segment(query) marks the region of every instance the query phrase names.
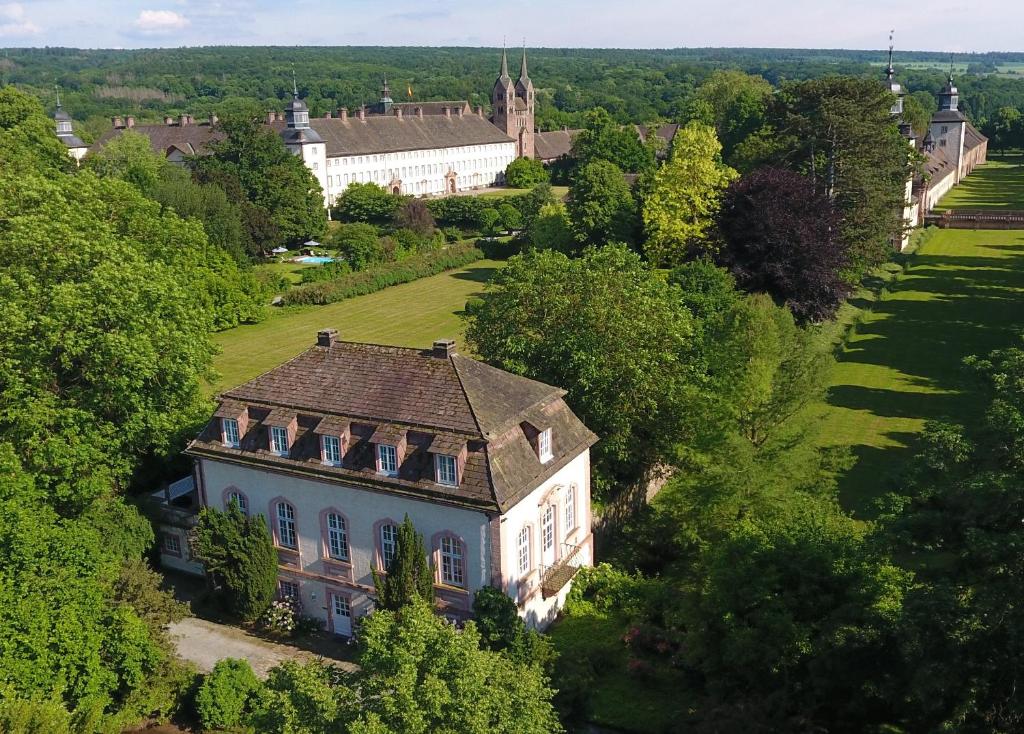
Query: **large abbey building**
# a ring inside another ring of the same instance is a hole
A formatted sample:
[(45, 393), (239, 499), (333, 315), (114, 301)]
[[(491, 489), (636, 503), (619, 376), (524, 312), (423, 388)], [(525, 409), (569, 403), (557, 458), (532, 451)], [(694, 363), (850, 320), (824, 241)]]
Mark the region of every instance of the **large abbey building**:
[[(467, 101), (394, 103), (385, 78), (378, 102), (352, 111), (344, 108), (313, 119), (296, 86), (284, 113), (268, 112), (265, 126), (279, 133), (288, 149), (301, 158), (320, 183), (326, 206), (331, 206), (350, 184), (372, 182), (393, 192), (418, 196), (446, 194), (503, 184), (505, 167), (517, 157), (534, 157), (535, 91), (528, 74), (526, 52), (524, 48), (519, 76), (514, 82), (509, 74), (507, 54), (502, 50), (500, 72), (492, 90), (492, 116), (487, 118), (481, 106), (473, 110)], [(131, 129), (148, 137), (154, 150), (175, 161), (206, 152), (209, 144), (220, 137), (215, 117), (197, 122), (189, 114), (176, 118), (166, 117), (163, 125), (136, 125), (133, 116), (113, 118), (113, 128), (96, 141), (95, 149)]]

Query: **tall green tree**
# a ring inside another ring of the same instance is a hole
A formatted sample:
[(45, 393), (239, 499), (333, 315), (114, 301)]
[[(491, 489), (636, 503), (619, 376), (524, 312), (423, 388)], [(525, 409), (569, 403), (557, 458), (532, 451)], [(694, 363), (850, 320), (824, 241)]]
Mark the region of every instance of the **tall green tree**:
[(602, 245), (612, 242), (635, 242), (637, 225), (637, 204), (621, 170), (613, 163), (603, 160), (596, 160), (585, 165), (576, 172), (573, 178), (567, 207), (575, 238), (580, 247), (588, 245)]
[(381, 609), (365, 619), (361, 629), (360, 675), (359, 688), (361, 703), (358, 719), (350, 727), (351, 734), (382, 734), (387, 731), (414, 734), (443, 731), (477, 734), (500, 732), (511, 734), (549, 734), (563, 731), (551, 702), (554, 691), (539, 666), (514, 662), (503, 654), (480, 648), (480, 635), (471, 621), (461, 630), (435, 615), (425, 602), (416, 598), (399, 613)]
[(387, 567), (383, 576), (374, 569), (372, 573), (377, 594), (376, 607), (380, 609), (400, 611), (418, 599), (432, 605), (434, 597), (434, 572), (428, 561), (422, 535), (417, 532), (410, 518), (406, 515), (398, 530), (393, 559)]
[(768, 147), (761, 154), (762, 162), (791, 169), (809, 176), (817, 190), (832, 200), (840, 216), (840, 232), (850, 249), (849, 279), (853, 280), (868, 269), (886, 260), (892, 252), (892, 243), (902, 238), (905, 185), (911, 174), (911, 150), (900, 134), (890, 113), (892, 102), (891, 94), (873, 78), (827, 77), (784, 85), (769, 107), (768, 119), (771, 130)]
[(469, 319), (467, 338), (475, 351), (491, 364), (568, 390), (567, 403), (602, 440), (593, 449), (598, 484), (606, 490), (613, 477), (629, 478), (653, 463), (672, 460), (687, 437), (692, 410), (689, 401), (698, 392), (701, 379), (692, 362), (694, 320), (682, 304), (677, 289), (646, 267), (639, 256), (620, 245), (588, 250), (576, 260), (558, 252), (533, 250), (511, 259), (490, 284)]
[(154, 191), (168, 169), (173, 165), (164, 158), (153, 151), (148, 137), (132, 130), (126, 130), (120, 135), (111, 140), (84, 158), (84, 165), (102, 177), (118, 178), (131, 184), (142, 193), (151, 198)]
[(581, 169), (597, 161), (605, 161), (613, 164), (623, 171), (630, 173), (641, 173), (652, 170), (655, 164), (653, 152), (644, 145), (636, 128), (631, 125), (619, 125), (604, 108), (598, 107), (585, 113), (583, 128), (573, 141), (571, 155), (576, 161), (577, 169)]
[(211, 155), (196, 157), (191, 163), (201, 175), (217, 172), (236, 178), (249, 201), (267, 212), (276, 226), (279, 242), (259, 243), (267, 249), (278, 244), (294, 245), (309, 239), (321, 238), (326, 230), (326, 212), (323, 205), (323, 192), (318, 182), (299, 157), (291, 154), (276, 133), (261, 127), (257, 120), (249, 118), (227, 117), (218, 124), (225, 138), (210, 144)]
[(721, 69), (715, 71), (696, 89), (691, 103), (697, 121), (713, 126), (722, 145), (722, 155), (727, 162), (737, 145), (763, 125), (768, 104), (773, 93), (772, 85), (761, 76), (753, 75), (734, 69)]
[(670, 160), (656, 172), (651, 192), (644, 199), (642, 213), (646, 236), (644, 251), (654, 265), (669, 266), (682, 262), (689, 251), (706, 237), (717, 215), (722, 195), (726, 187), (739, 174), (721, 162), (721, 146), (713, 128), (694, 121), (677, 132)]
[(244, 621), (255, 621), (270, 605), (276, 591), (278, 572), (278, 557), (263, 514), (247, 517), (233, 501), (225, 512), (211, 507), (202, 508), (195, 536), (195, 555), (202, 563), (225, 608)]

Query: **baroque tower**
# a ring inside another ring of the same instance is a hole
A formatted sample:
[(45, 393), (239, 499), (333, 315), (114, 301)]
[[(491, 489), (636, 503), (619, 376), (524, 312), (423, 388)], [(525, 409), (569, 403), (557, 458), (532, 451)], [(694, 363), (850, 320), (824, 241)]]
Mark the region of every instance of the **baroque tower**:
[(507, 52), (503, 47), (500, 72), (492, 91), (492, 123), (517, 142), (517, 152), (520, 157), (534, 158), (535, 108), (535, 91), (528, 74), (526, 50), (524, 46), (519, 78), (514, 85), (508, 71)]

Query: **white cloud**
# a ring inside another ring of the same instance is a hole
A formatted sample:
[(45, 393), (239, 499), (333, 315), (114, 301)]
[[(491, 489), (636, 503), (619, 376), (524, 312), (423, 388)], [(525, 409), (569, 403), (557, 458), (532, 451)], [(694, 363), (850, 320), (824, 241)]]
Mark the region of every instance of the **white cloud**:
[(182, 30), (191, 24), (189, 19), (177, 12), (166, 10), (142, 10), (133, 25), (135, 31), (145, 35), (162, 35)]
[(14, 37), (34, 35), (41, 32), (41, 28), (28, 18), (23, 7), (20, 3), (0, 4), (0, 37)]

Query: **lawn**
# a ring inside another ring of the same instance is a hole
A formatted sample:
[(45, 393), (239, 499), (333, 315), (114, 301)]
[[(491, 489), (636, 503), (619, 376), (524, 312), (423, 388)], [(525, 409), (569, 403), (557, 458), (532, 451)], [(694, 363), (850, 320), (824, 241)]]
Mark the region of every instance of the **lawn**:
[(853, 301), (853, 307), (869, 307), (839, 355), (826, 405), (821, 410), (820, 443), (824, 446), (847, 446), (852, 449), (854, 465), (840, 477), (840, 500), (859, 517), (871, 517), (875, 511), (874, 500), (894, 487), (892, 480), (915, 450), (916, 440), (925, 422), (932, 419), (970, 420), (982, 408), (969, 389), (972, 377), (962, 366), (963, 357), (1008, 345), (1024, 324), (1024, 232), (953, 230), (938, 230), (913, 259), (910, 269), (891, 284), (880, 300), (871, 304)]
[[(478, 195), (483, 198), (490, 197), (501, 197), (512, 196), (529, 193), (531, 189), (523, 188), (513, 188), (509, 188), (495, 191), (490, 191)], [(552, 193), (557, 200), (564, 200), (568, 193), (568, 186), (564, 186), (552, 185)]]
[(214, 335), (222, 351), (214, 362), (220, 378), (212, 388), (220, 390), (235, 386), (264, 372), (293, 357), (314, 343), (318, 329), (330, 327), (337, 328), (343, 339), (404, 346), (428, 347), (436, 339), (447, 337), (461, 339), (464, 326), (459, 316), (468, 298), (482, 291), (484, 285), (502, 262), (482, 259), (461, 269), (387, 288), (379, 292), (324, 306), (275, 310), (268, 319), (258, 324), (242, 326)]
[(990, 154), (988, 162), (976, 168), (973, 172), (941, 199), (934, 211), (939, 212), (951, 209), (984, 210), (1009, 210), (1024, 211), (1024, 156), (998, 156)]

